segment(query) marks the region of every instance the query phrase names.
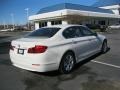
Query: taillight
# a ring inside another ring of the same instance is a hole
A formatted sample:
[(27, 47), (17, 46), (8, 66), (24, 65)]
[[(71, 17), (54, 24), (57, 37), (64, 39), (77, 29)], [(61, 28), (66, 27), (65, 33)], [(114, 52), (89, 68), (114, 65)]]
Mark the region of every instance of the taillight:
[(47, 47), (48, 46), (37, 45), (36, 46), (28, 49), (28, 53), (44, 53), (46, 51)]
[(14, 50), (15, 46), (10, 45), (10, 50)]

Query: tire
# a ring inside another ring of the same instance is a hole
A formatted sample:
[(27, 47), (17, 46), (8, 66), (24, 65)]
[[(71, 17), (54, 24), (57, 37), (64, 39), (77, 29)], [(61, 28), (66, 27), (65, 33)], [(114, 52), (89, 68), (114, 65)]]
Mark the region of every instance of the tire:
[(104, 40), (102, 45), (101, 52), (102, 54), (103, 52), (103, 54), (107, 52), (108, 49), (107, 40)]
[(67, 74), (71, 72), (73, 69), (75, 65), (75, 58), (72, 52), (67, 52), (63, 57), (60, 64), (59, 68), (59, 72), (63, 74)]

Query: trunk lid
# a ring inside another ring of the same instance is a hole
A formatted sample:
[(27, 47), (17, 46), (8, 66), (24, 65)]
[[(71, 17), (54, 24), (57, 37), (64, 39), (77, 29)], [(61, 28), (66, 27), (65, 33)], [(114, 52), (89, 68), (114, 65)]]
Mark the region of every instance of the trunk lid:
[(20, 38), (22, 39), (13, 40), (11, 44), (13, 47), (14, 45), (14, 52), (17, 54), (26, 54), (29, 48), (34, 47), (37, 45), (43, 45), (48, 46), (48, 41), (50, 41), (50, 39), (48, 38)]

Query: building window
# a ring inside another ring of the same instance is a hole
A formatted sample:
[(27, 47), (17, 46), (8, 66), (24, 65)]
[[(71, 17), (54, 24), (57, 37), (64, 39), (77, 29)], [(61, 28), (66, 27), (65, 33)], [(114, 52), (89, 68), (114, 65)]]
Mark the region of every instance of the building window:
[(105, 25), (105, 21), (103, 20), (104, 21), (99, 21), (100, 26), (101, 25)]
[(54, 21), (51, 21), (51, 25), (54, 25)]
[(47, 22), (39, 22), (39, 27), (43, 27), (47, 26)]
[(120, 8), (118, 8), (119, 14), (120, 16)]
[(109, 19), (108, 21), (108, 25), (110, 25)]
[(62, 21), (61, 20), (57, 20), (55, 21), (51, 21), (51, 24), (54, 25), (62, 24)]

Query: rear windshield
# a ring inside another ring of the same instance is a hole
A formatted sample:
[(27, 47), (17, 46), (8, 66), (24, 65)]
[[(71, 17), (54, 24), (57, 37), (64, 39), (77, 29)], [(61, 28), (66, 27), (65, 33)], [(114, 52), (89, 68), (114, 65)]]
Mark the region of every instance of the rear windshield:
[(48, 37), (49, 38), (55, 35), (60, 29), (61, 28), (41, 28), (39, 29), (34, 31), (27, 36), (30, 37), (28, 36), (32, 37)]

